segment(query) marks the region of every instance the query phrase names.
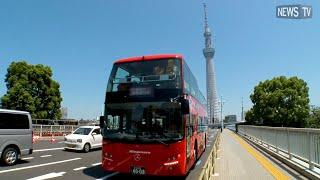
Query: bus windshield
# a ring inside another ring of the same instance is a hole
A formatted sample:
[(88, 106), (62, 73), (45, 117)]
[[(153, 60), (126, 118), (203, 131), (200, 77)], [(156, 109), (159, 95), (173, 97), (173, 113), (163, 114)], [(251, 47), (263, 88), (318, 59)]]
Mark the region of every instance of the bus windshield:
[(144, 143), (153, 142), (164, 142), (180, 140), (182, 139), (184, 134), (183, 129), (183, 123), (181, 115), (180, 106), (178, 103), (164, 102), (158, 102), (154, 103), (148, 102), (141, 103), (120, 103), (108, 104), (106, 107), (106, 118), (107, 116), (104, 132), (104, 136), (109, 139), (118, 140), (138, 142), (137, 141)]
[(177, 59), (159, 59), (161, 60), (144, 61), (121, 63), (115, 64), (112, 70), (109, 81), (108, 85), (107, 92), (130, 91), (132, 87), (137, 87), (146, 86), (151, 87), (155, 89), (176, 89), (181, 88), (180, 77), (180, 61)]

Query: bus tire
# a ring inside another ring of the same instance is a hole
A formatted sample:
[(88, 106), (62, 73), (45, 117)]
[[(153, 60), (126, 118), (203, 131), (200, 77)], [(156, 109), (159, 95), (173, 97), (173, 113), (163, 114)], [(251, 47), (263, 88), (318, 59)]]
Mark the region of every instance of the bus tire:
[(192, 169), (193, 169), (197, 166), (196, 165), (198, 158), (197, 159), (198, 153), (197, 146), (197, 142), (196, 140), (194, 147), (194, 151), (193, 149), (194, 153), (194, 162), (191, 168)]
[(207, 146), (207, 135), (205, 133), (205, 140), (204, 144), (205, 142), (204, 147), (204, 152), (206, 150)]
[(198, 159), (198, 147), (197, 142), (196, 140), (194, 148), (195, 156), (195, 161), (199, 160)]

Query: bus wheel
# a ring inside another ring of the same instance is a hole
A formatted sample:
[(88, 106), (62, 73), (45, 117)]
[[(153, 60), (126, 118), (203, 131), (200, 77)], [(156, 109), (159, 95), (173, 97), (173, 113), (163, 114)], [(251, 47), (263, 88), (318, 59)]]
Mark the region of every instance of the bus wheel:
[(194, 149), (195, 155), (195, 161), (197, 161), (198, 157), (198, 152), (197, 143), (196, 141)]
[(83, 151), (86, 153), (90, 151), (90, 144), (88, 143), (86, 143), (83, 148)]
[(205, 140), (204, 144), (205, 142), (204, 147), (204, 152), (206, 150), (207, 146), (207, 137), (205, 133)]
[(5, 150), (3, 153), (2, 158), (6, 165), (12, 166), (12, 165), (16, 164), (16, 163), (18, 160), (18, 153), (17, 149), (13, 148), (14, 147), (10, 147), (6, 149)]

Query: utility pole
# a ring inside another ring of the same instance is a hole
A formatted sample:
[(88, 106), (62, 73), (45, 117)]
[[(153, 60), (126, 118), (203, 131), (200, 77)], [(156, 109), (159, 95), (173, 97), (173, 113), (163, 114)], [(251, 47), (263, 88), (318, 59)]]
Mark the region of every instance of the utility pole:
[(224, 127), (224, 123), (223, 120), (224, 122), (223, 117), (223, 105), (224, 103), (222, 99), (222, 96), (220, 96), (220, 113), (221, 127), (221, 133), (223, 131)]
[(242, 96), (242, 100), (241, 105), (242, 103), (241, 110), (242, 108), (241, 115), (241, 122), (245, 121), (244, 120), (244, 111), (243, 102), (243, 98)]

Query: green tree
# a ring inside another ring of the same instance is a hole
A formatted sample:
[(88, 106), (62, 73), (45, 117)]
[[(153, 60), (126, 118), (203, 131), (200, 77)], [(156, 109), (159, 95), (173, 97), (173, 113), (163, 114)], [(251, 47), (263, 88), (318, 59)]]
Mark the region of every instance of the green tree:
[(247, 123), (254, 125), (258, 125), (259, 123), (259, 119), (254, 116), (255, 115), (253, 111), (253, 109), (251, 109), (247, 111), (245, 115), (245, 119)]
[(246, 115), (246, 119), (253, 124), (259, 124), (269, 126), (297, 127), (305, 127), (307, 124), (307, 119), (309, 115), (309, 99), (307, 83), (301, 79), (294, 77), (288, 78), (284, 76), (279, 76), (281, 77), (276, 77), (271, 80), (267, 80), (258, 84), (254, 89), (254, 93), (250, 96), (253, 106), (250, 110)]
[(310, 115), (308, 121), (308, 127), (313, 128), (320, 128), (320, 107), (312, 106), (311, 105)]
[(60, 109), (62, 100), (59, 88), (61, 87), (57, 82), (52, 79), (52, 71), (50, 67), (39, 64), (37, 65), (31, 65), (24, 61), (20, 62), (12, 62), (8, 68), (5, 80), (7, 88), (7, 93), (1, 98), (2, 106), (3, 108), (20, 110), (29, 111), (33, 118), (42, 119), (57, 119), (61, 118), (61, 113)]

